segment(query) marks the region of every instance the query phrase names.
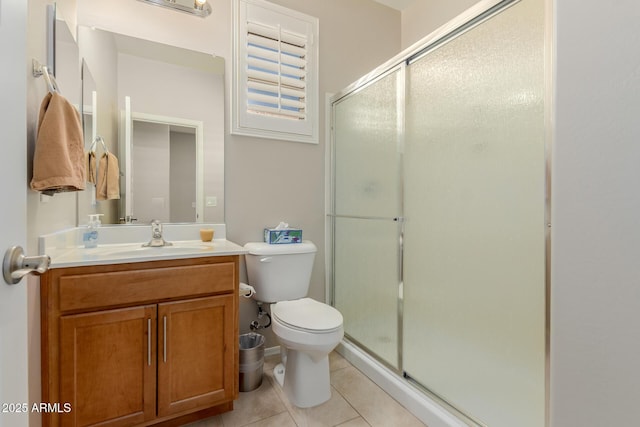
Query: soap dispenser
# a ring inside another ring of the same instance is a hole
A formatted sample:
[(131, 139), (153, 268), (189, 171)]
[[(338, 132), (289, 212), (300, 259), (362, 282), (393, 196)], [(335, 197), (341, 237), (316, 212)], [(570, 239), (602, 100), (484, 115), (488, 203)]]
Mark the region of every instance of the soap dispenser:
[(85, 248), (93, 248), (97, 247), (98, 239), (98, 229), (101, 224), (100, 218), (98, 218), (104, 214), (89, 214), (89, 220), (87, 228), (83, 234), (83, 240)]

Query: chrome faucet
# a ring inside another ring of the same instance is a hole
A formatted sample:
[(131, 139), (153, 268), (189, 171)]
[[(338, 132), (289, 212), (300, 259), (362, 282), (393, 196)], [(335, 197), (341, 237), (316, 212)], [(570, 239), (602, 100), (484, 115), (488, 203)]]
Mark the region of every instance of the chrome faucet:
[(152, 220), (151, 222), (152, 236), (151, 240), (147, 243), (142, 245), (144, 247), (152, 247), (171, 246), (173, 243), (165, 241), (162, 235), (162, 223), (158, 220)]

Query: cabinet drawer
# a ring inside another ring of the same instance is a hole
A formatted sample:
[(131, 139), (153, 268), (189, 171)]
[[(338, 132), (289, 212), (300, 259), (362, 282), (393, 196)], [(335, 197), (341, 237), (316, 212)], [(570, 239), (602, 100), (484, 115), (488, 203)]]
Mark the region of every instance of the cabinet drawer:
[(145, 301), (160, 300), (233, 291), (235, 282), (235, 265), (232, 261), (213, 264), (168, 267), (140, 270), (108, 272), (86, 274), (64, 275), (59, 280), (60, 312), (130, 304), (139, 304)]

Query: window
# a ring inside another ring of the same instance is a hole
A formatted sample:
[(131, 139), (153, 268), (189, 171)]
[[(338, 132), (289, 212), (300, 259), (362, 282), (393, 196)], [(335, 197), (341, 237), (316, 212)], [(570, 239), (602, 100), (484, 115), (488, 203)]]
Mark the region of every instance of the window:
[(262, 0), (234, 0), (234, 40), (232, 118), (232, 133), (236, 134), (313, 143), (318, 143), (318, 19)]

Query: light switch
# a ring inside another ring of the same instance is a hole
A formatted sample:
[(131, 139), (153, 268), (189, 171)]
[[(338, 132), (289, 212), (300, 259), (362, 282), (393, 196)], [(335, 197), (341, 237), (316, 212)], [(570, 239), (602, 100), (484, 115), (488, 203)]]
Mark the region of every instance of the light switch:
[(206, 206), (209, 207), (213, 207), (217, 206), (217, 197), (213, 196), (207, 196), (206, 199)]

